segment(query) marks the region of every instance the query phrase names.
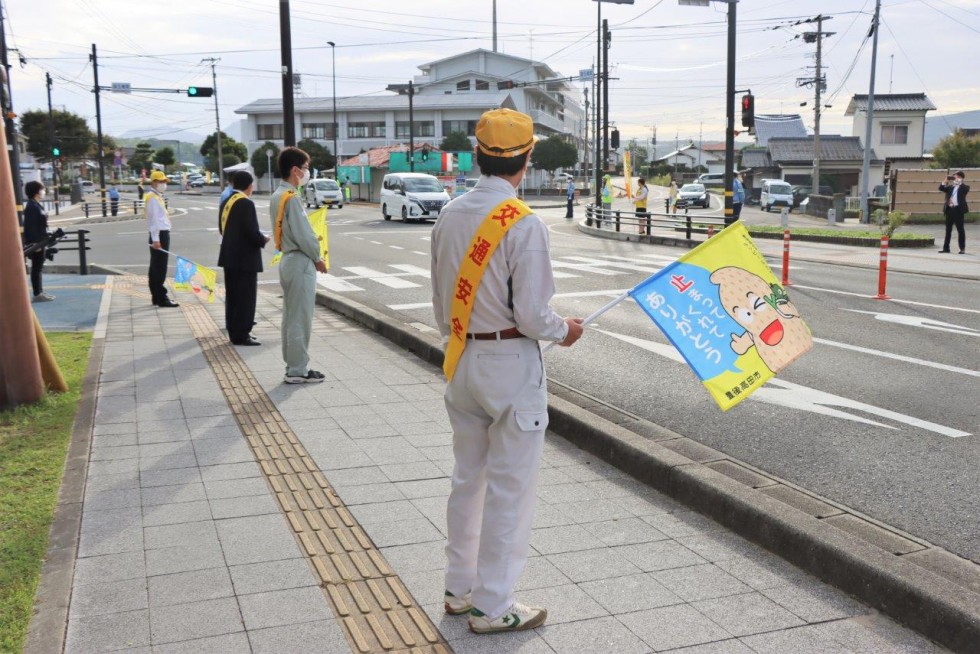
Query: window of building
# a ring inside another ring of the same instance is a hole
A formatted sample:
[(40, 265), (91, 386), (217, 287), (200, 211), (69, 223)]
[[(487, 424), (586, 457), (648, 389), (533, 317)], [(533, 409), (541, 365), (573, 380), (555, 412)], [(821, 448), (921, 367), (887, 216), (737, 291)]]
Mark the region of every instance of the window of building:
[(908, 143), (908, 125), (904, 124), (883, 124), (881, 127), (881, 142), (883, 145), (900, 144), (904, 145)]
[(470, 91), (470, 80), (468, 79), (457, 83), (456, 88), (457, 91)]
[(489, 81), (477, 79), (475, 82), (475, 90), (479, 91), (484, 90), (482, 91), (489, 90)]
[(450, 120), (448, 121), (442, 121), (442, 130), (443, 136), (445, 136), (452, 132), (460, 132), (464, 133), (468, 136), (475, 136), (476, 120)]
[[(434, 121), (415, 121), (414, 137), (434, 137)], [(410, 138), (409, 121), (396, 121), (395, 138), (406, 139)]]
[(283, 139), (283, 124), (259, 124), (257, 127), (257, 138), (260, 140), (274, 140)]
[(348, 124), (348, 138), (385, 138), (385, 123), (382, 121), (374, 121), (372, 122), (353, 122)]
[(331, 123), (303, 123), (301, 133), (303, 139), (324, 139), (326, 140), (335, 138)]

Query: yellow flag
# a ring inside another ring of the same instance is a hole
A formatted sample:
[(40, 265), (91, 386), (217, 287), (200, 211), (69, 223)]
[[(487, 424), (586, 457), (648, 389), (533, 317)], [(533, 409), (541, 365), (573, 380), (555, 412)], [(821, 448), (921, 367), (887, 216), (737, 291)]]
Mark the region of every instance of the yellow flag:
[(213, 303), (215, 299), (215, 291), (217, 283), (217, 275), (216, 271), (181, 257), (177, 257), (176, 269), (173, 287), (177, 290), (189, 290), (201, 297), (206, 297), (208, 303)]
[(628, 199), (633, 197), (632, 191), (631, 174), (631, 151), (625, 151), (623, 156), (625, 184), (625, 192)]
[(327, 226), (327, 207), (325, 206), (309, 214), (308, 218), (319, 243), (320, 249), (320, 257), (329, 269), (328, 227)]

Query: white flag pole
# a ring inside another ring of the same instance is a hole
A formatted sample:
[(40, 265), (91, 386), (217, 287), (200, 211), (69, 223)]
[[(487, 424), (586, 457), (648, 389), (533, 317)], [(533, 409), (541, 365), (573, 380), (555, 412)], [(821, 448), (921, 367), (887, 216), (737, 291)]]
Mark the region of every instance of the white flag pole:
[[(585, 318), (582, 322), (583, 327), (586, 326), (595, 320), (600, 316), (617, 305), (618, 304), (629, 297), (629, 291), (623, 293), (596, 311)], [(542, 353), (546, 352), (556, 345), (558, 343), (552, 342), (545, 345), (542, 349)]]

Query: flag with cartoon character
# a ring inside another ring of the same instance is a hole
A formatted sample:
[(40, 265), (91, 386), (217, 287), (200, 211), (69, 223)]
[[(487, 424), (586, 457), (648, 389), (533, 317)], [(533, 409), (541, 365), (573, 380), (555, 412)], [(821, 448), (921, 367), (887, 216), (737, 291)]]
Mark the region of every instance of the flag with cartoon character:
[(784, 368), (813, 347), (810, 331), (742, 224), (736, 223), (694, 249), (632, 289), (629, 294), (660, 328), (685, 359), (723, 410), (733, 407)]

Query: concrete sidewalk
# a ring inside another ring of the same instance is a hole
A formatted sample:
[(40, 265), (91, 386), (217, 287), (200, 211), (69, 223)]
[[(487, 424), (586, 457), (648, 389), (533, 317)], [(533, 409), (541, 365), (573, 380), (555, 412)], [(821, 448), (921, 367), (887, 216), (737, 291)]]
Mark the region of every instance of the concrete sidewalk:
[[(377, 335), (318, 306), (311, 349), (314, 367), (327, 374), (327, 383), (313, 386), (283, 386), (279, 336), (280, 301), (276, 293), (260, 293), (257, 335), (263, 347), (233, 348), (222, 335), (223, 304), (205, 305), (183, 293), (181, 309), (166, 311), (151, 307), (141, 277), (111, 277), (95, 337), (101, 375), (89, 390), (97, 399), (84, 487), (63, 489), (61, 502), (82, 502), (75, 565), (44, 573), (67, 576), (71, 592), (66, 631), (33, 632), (26, 652), (64, 651), (201, 652), (587, 652), (936, 652), (942, 649), (554, 435), (547, 435), (530, 561), (519, 586), (519, 600), (549, 608), (548, 624), (532, 632), (479, 637), (467, 631), (465, 618), (444, 616), (442, 606), (446, 499), (452, 467), (451, 435), (443, 404), (441, 371)], [(57, 610), (57, 597), (39, 605), (41, 617)]]

